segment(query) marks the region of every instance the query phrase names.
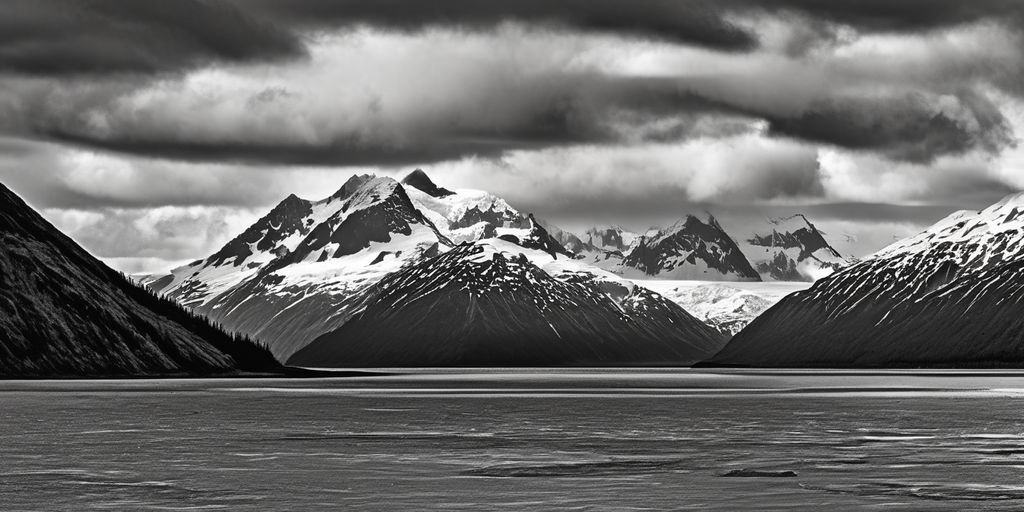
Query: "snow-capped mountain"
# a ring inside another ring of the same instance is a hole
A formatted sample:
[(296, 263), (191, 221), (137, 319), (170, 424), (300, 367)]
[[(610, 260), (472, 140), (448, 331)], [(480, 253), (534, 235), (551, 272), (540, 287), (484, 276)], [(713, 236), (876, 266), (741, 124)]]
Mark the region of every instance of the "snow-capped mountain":
[(788, 296), (741, 331), (713, 361), (718, 363), (751, 365), (874, 366), (916, 364), (1024, 364), (1024, 307), (1020, 301), (1024, 288), (1024, 195), (1015, 195), (979, 212), (957, 212), (917, 235), (891, 245), (860, 262), (816, 282), (810, 289)]
[(277, 357), (283, 358), (319, 334), (339, 325), (347, 319), (344, 304), (355, 292), (408, 263), (448, 247), (452, 243), (412, 202), (403, 187), (393, 179), (364, 175), (351, 177), (336, 193), (320, 201), (309, 201), (290, 196), (215, 254), (173, 271), (171, 276), (150, 285), (231, 329), (247, 333), (269, 344)]
[(640, 279), (681, 279), (727, 281), (760, 281), (760, 276), (734, 241), (710, 214), (705, 222), (693, 215), (688, 215), (668, 228), (644, 235), (635, 241), (622, 261), (620, 269), (624, 276)]
[(583, 240), (592, 246), (608, 251), (616, 251), (625, 254), (640, 235), (626, 230), (618, 226), (596, 226), (589, 229), (584, 233)]
[(611, 271), (618, 271), (621, 265), (623, 254), (621, 249), (595, 245), (589, 241), (585, 241), (575, 234), (561, 229), (551, 224), (541, 222), (549, 232), (574, 258), (601, 269)]
[(425, 172), (420, 169), (416, 169), (406, 176), (400, 183), (408, 185), (429, 195), (436, 198), (443, 198), (457, 194), (445, 188), (437, 186)]
[(79, 377), (165, 375), (197, 375), (239, 371), (280, 371), (280, 366), (266, 350), (238, 337), (227, 334), (168, 300), (157, 297), (103, 264), (50, 224), (6, 187), (0, 184), (0, 377), (33, 376), (72, 376)]
[(389, 273), (447, 251), (461, 241), (493, 240), (512, 245), (533, 257), (578, 269), (572, 255), (531, 215), (518, 212), (499, 197), (478, 190), (450, 190), (439, 187), (422, 171), (410, 173), (401, 183), (389, 178), (356, 175), (334, 194), (322, 201), (309, 201), (291, 196), (210, 257), (172, 271), (170, 276), (147, 280), (150, 286), (190, 306), (228, 328), (249, 334), (268, 344), (282, 361), (319, 335), (339, 327), (348, 320), (357, 294)]
[[(349, 321), (295, 353), (288, 361), (291, 365), (325, 367), (376, 366), (445, 366), (619, 364), (689, 364), (714, 351), (722, 344), (723, 336), (659, 295), (617, 278), (572, 270), (576, 262), (535, 250), (528, 257), (519, 246), (498, 238), (486, 241), (464, 243), (445, 253), (388, 275), (359, 295), (357, 311)], [(533, 261), (548, 260), (547, 271)]]
[[(503, 234), (518, 233), (510, 230), (531, 229), (531, 222), (528, 217), (515, 209), (499, 197), (484, 191), (467, 189), (460, 189), (454, 192), (438, 187), (422, 170), (418, 173), (414, 172), (404, 180), (408, 186), (404, 188), (413, 205), (453, 242), (457, 243), (495, 237)], [(446, 193), (436, 193), (441, 189)]]
[(845, 258), (828, 243), (820, 231), (803, 214), (796, 214), (788, 217), (769, 219), (765, 228), (741, 239), (738, 245), (764, 280), (791, 281), (813, 281), (829, 274), (849, 264), (849, 260)]

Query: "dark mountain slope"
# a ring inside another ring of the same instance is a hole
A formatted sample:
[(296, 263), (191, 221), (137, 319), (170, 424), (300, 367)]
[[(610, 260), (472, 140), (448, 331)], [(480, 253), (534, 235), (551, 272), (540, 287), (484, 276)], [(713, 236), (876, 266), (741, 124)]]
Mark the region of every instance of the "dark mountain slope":
[(711, 362), (715, 364), (758, 366), (853, 366), (962, 365), (1024, 366), (1024, 270), (1024, 196), (1012, 196), (980, 212), (958, 212), (920, 234), (892, 245), (860, 262), (816, 282), (810, 289), (788, 296), (744, 328)]
[(176, 374), (205, 374), (238, 371), (273, 371), (281, 369), (269, 352), (245, 340), (228, 335), (169, 300), (158, 298), (100, 262), (46, 221), (12, 192), (0, 185), (0, 377), (31, 376), (100, 376)]
[[(429, 366), (513, 366), (631, 364), (686, 365), (716, 351), (724, 337), (672, 303), (637, 287), (618, 302), (591, 281), (570, 282), (553, 278), (522, 256), (510, 256), (483, 244), (466, 243), (438, 256), (386, 276), (361, 295), (359, 308), (352, 318), (338, 329), (320, 337), (288, 359), (289, 364), (314, 367)], [(667, 316), (656, 307), (672, 310)]]
[(836, 314), (836, 302), (816, 300), (811, 290), (791, 295), (756, 319), (710, 361), (718, 364), (771, 367), (794, 366), (832, 367), (941, 366), (1024, 366), (1024, 262), (1013, 262), (954, 280), (930, 291), (913, 300), (900, 300), (877, 295), (857, 308), (857, 314)]

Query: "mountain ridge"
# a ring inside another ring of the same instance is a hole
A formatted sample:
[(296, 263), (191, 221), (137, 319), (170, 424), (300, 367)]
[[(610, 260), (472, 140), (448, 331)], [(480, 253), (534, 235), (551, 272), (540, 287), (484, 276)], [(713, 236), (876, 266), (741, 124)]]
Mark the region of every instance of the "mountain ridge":
[(984, 362), (1024, 363), (1024, 337), (1019, 319), (1024, 311), (1014, 299), (1023, 287), (1024, 247), (1024, 197), (1012, 196), (978, 212), (957, 212), (920, 233), (895, 243), (855, 264), (819, 281), (805, 291), (788, 296), (741, 330), (711, 362), (717, 364), (772, 366), (872, 366)]
[(105, 265), (44, 219), (15, 194), (0, 183), (0, 320), (0, 377), (192, 375), (207, 375), (242, 371), (277, 372), (282, 369), (266, 350), (241, 337), (225, 333), (203, 318), (190, 313), (172, 301), (156, 296)]

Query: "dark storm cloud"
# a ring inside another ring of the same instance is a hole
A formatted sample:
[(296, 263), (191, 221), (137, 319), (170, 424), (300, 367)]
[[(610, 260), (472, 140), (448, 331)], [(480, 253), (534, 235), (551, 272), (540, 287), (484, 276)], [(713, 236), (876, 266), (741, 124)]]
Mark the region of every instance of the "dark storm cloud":
[(873, 151), (897, 160), (926, 163), (940, 156), (961, 154), (977, 149), (993, 153), (1013, 143), (1010, 128), (1006, 119), (981, 96), (971, 93), (961, 97), (961, 103), (972, 115), (972, 120), (958, 119), (942, 111), (936, 111), (936, 107), (917, 95), (884, 99), (835, 99), (815, 105), (798, 115), (791, 117), (765, 115), (772, 134), (835, 145), (849, 149)]
[(485, 28), (504, 21), (550, 24), (581, 30), (603, 32), (658, 39), (731, 51), (752, 50), (757, 44), (756, 36), (726, 21), (718, 2), (711, 0), (634, 0), (626, 2), (619, 0), (508, 0), (496, 1), (462, 0), (256, 0), (243, 3), (257, 6), (277, 19), (289, 19), (305, 25), (323, 26), (355, 23), (408, 30), (417, 29), (427, 26), (446, 25), (473, 28)]
[(635, 0), (627, 2), (616, 0), (317, 0), (187, 0), (163, 1), (114, 0), (7, 0), (0, 9), (0, 71), (37, 75), (53, 75), (175, 71), (215, 62), (239, 62), (304, 57), (303, 34), (308, 31), (327, 30), (363, 25), (409, 31), (438, 26), (485, 29), (506, 21), (662, 40), (728, 51), (749, 51), (759, 47), (756, 34), (729, 21), (733, 14), (799, 15), (798, 24), (810, 28), (792, 43), (801, 49), (829, 33), (825, 24), (842, 23), (866, 31), (915, 32), (992, 19), (1018, 29), (1024, 16), (1024, 2), (1013, 0), (833, 0)]
[(549, 24), (566, 28), (668, 40), (730, 51), (746, 51), (758, 46), (754, 35), (727, 22), (711, 1), (638, 0), (630, 3), (611, 0), (528, 0), (492, 2), (473, 0), (339, 0), (260, 1), (206, 0), (145, 1), (133, 0), (7, 0), (0, 9), (0, 72), (45, 76), (117, 73), (153, 73), (193, 68), (213, 62), (246, 62), (304, 57), (303, 32), (309, 30), (329, 30), (362, 24), (410, 31), (431, 26), (450, 26), (482, 29), (506, 21)]
[[(927, 163), (939, 157), (978, 151), (994, 154), (1015, 142), (1012, 130), (999, 109), (980, 94), (968, 90), (947, 98), (953, 105), (941, 105), (934, 96), (916, 93), (881, 97), (836, 97), (781, 111), (776, 105), (748, 105), (740, 94), (711, 99), (702, 90), (709, 86), (672, 78), (642, 77), (615, 77), (592, 74), (537, 76), (528, 87), (497, 85), (486, 94), (507, 104), (484, 118), (475, 114), (476, 104), (457, 105), (426, 120), (392, 119), (377, 132), (370, 128), (381, 120), (371, 111), (365, 125), (332, 127), (329, 120), (316, 125), (324, 136), (313, 142), (294, 140), (289, 126), (276, 127), (256, 114), (248, 124), (196, 111), (202, 130), (168, 124), (164, 117), (173, 106), (126, 112), (116, 105), (121, 96), (105, 97), (103, 87), (70, 94), (78, 100), (76, 112), (54, 111), (53, 95), (41, 95), (0, 124), (23, 123), (12, 131), (27, 130), (42, 138), (74, 146), (183, 161), (240, 163), (268, 165), (365, 165), (396, 166), (432, 163), (467, 157), (496, 158), (509, 151), (586, 144), (614, 144), (624, 142), (673, 142), (705, 134), (743, 131), (743, 121), (766, 120), (769, 135), (880, 154), (899, 161)], [(98, 131), (79, 111), (107, 112), (106, 129)], [(696, 127), (700, 119), (714, 119), (712, 126)], [(273, 96), (291, 96), (288, 92), (277, 91)], [(372, 101), (367, 110), (379, 108)]]
[(229, 3), (197, 0), (151, 1), (116, 0), (94, 0), (87, 2), (71, 0), (7, 0), (0, 9), (0, 72), (55, 76), (81, 74), (126, 73), (150, 73), (185, 69), (217, 61), (238, 62), (298, 57), (304, 55), (304, 47), (300, 39), (291, 31), (277, 27), (270, 20), (253, 15)]
[(1024, 3), (1017, 0), (726, 0), (733, 8), (758, 9), (775, 12), (788, 10), (804, 14), (813, 19), (848, 25), (863, 31), (876, 32), (911, 32), (932, 30), (981, 21), (1005, 22), (1016, 28), (1021, 28), (1015, 24), (1024, 18)]
[[(202, 121), (203, 134), (169, 125), (163, 117), (171, 107), (149, 111), (122, 111), (117, 104), (127, 92), (97, 87), (40, 94), (19, 108), (19, 114), (0, 122), (12, 131), (27, 130), (38, 137), (73, 146), (184, 161), (238, 163), (272, 165), (369, 165), (392, 166), (431, 163), (471, 156), (487, 158), (497, 157), (508, 151), (538, 149), (567, 145), (615, 143), (630, 135), (643, 141), (661, 142), (673, 137), (677, 140), (694, 133), (693, 116), (733, 113), (727, 105), (684, 91), (675, 81), (657, 78), (629, 78), (567, 73), (559, 75), (540, 75), (529, 79), (529, 86), (498, 84), (488, 94), (493, 100), (507, 103), (485, 118), (476, 114), (477, 105), (457, 105), (450, 111), (434, 114), (427, 127), (421, 126), (422, 120), (396, 121), (384, 128), (387, 136), (367, 129), (376, 119), (377, 103), (369, 101), (366, 124), (332, 128), (327, 121), (317, 126), (331, 136), (313, 143), (293, 141), (287, 127), (273, 129), (269, 136), (264, 132), (247, 133), (247, 129), (268, 124), (257, 115), (252, 122), (239, 127), (235, 119), (222, 119), (205, 112), (194, 113)], [(102, 112), (110, 114), (105, 130), (96, 130), (89, 118), (80, 112)], [(677, 122), (668, 127), (643, 131), (643, 126), (671, 116)], [(274, 89), (272, 94), (257, 94), (261, 104), (274, 101), (266, 98), (292, 97), (291, 93)], [(69, 96), (79, 99), (73, 112), (56, 110), (66, 102), (53, 100)], [(626, 118), (627, 127), (616, 126), (616, 121)], [(634, 133), (621, 133), (638, 125)]]
[(492, 158), (510, 149), (527, 149), (554, 144), (550, 139), (544, 143), (509, 137), (433, 141), (413, 146), (396, 147), (350, 139), (320, 145), (273, 143), (254, 141), (248, 143), (184, 140), (163, 140), (132, 137), (106, 138), (93, 137), (87, 134), (53, 130), (44, 134), (55, 141), (78, 147), (112, 151), (126, 154), (192, 162), (223, 162), (256, 165), (352, 165), (396, 166), (438, 162), (469, 155)]
[[(713, 75), (701, 78), (619, 78), (596, 71), (576, 73), (553, 68), (540, 70), (499, 69), (492, 58), (460, 83), (433, 86), (451, 96), (485, 97), (473, 105), (456, 102), (405, 119), (379, 106), (392, 98), (384, 96), (358, 109), (386, 112), (316, 112), (320, 105), (281, 87), (271, 87), (244, 102), (246, 108), (227, 111), (214, 108), (231, 102), (230, 93), (218, 98), (152, 73), (201, 67), (219, 62), (249, 62), (306, 57), (309, 33), (363, 25), (408, 31), (439, 26), (482, 30), (508, 20), (569, 32), (603, 32), (731, 51), (757, 50), (756, 35), (729, 22), (738, 14), (774, 14), (806, 29), (792, 42), (794, 54), (805, 50), (835, 22), (867, 31), (919, 32), (982, 20), (1018, 20), (1024, 2), (1011, 1), (805, 0), (639, 1), (597, 0), (336, 0), (183, 0), (168, 2), (125, 0), (12, 0), (0, 8), (0, 73), (31, 75), (41, 82), (49, 75), (61, 76), (7, 102), (0, 83), (0, 130), (76, 146), (177, 160), (267, 164), (396, 166), (444, 161), (469, 156), (496, 157), (510, 150), (643, 141), (671, 142), (711, 133), (743, 132), (743, 121), (764, 120), (773, 135), (879, 154), (898, 160), (920, 163), (977, 150), (997, 154), (1013, 137), (1000, 109), (966, 85), (954, 96), (967, 118), (941, 110), (934, 102), (947, 86), (929, 75), (930, 83), (911, 84), (922, 93), (860, 97), (830, 92), (842, 84), (825, 79), (812, 90), (789, 90), (792, 84), (767, 70), (757, 84), (749, 76)], [(154, 106), (132, 94), (178, 86), (181, 95), (197, 98), (190, 106), (168, 102)], [(301, 139), (292, 126), (278, 122), (303, 106), (314, 120), (301, 128), (314, 135)], [(422, 69), (392, 77), (402, 84), (457, 52), (424, 52)], [(1005, 70), (970, 69), (949, 81), (985, 80), (985, 72), (1000, 74), (1001, 83), (1016, 83)], [(908, 89), (879, 72), (865, 90)], [(432, 86), (417, 81), (390, 95), (416, 95)], [(741, 122), (708, 129), (696, 121), (708, 117)], [(331, 118), (351, 115), (364, 124), (341, 127)], [(810, 105), (798, 105), (803, 94), (817, 95)], [(250, 116), (246, 111), (274, 111), (274, 116)], [(941, 60), (914, 69), (940, 68)], [(495, 69), (508, 80), (494, 84)], [(423, 94), (425, 104), (442, 95)], [(536, 55), (510, 57), (528, 62)], [(767, 100), (749, 100), (767, 92)], [(852, 63), (870, 69), (871, 63)]]

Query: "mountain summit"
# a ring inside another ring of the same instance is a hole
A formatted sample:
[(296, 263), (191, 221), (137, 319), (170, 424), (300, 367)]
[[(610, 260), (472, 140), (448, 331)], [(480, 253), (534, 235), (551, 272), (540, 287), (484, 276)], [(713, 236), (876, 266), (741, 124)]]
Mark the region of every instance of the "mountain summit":
[(252, 335), (267, 343), (279, 358), (285, 359), (295, 350), (322, 333), (338, 326), (348, 318), (344, 304), (356, 292), (384, 275), (452, 243), (412, 201), (402, 185), (391, 178), (355, 174), (331, 196), (319, 201), (310, 201), (290, 196), (211, 257), (174, 270), (171, 277), (153, 282), (162, 286), (159, 290), (232, 329)]
[(709, 214), (706, 221), (689, 214), (668, 228), (640, 237), (625, 256), (621, 265), (622, 271), (627, 277), (644, 278), (737, 281), (760, 281), (761, 277), (751, 265), (738, 246), (719, 224), (715, 218)]
[(401, 183), (415, 188), (433, 197), (440, 198), (450, 196), (456, 193), (437, 186), (425, 172), (420, 169), (416, 169), (403, 178)]
[(739, 245), (754, 267), (761, 275), (764, 280), (787, 281), (812, 281), (825, 276), (851, 263), (830, 245), (819, 230), (803, 214), (796, 214), (788, 217), (769, 219), (764, 229), (753, 234), (740, 242)]

